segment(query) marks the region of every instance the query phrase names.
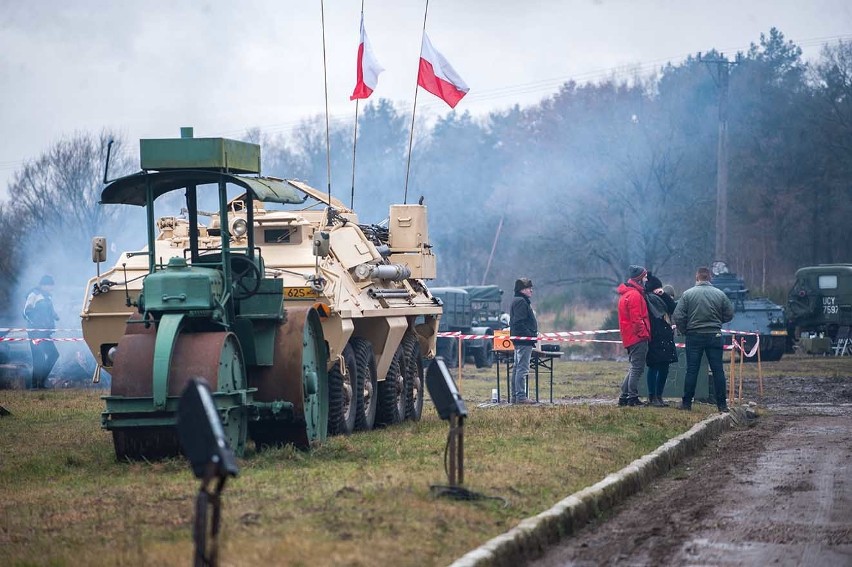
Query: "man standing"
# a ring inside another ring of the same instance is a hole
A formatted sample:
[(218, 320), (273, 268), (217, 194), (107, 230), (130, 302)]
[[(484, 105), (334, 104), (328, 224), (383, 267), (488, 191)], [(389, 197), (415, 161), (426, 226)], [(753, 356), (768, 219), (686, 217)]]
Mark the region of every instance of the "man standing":
[[(538, 332), (537, 320), (532, 308), (530, 299), (533, 289), (532, 281), (528, 278), (521, 278), (516, 280), (514, 287), (514, 298), (510, 310), (510, 332), (512, 337), (537, 337)], [(514, 372), (510, 399), (511, 403), (535, 403), (527, 399), (526, 386), (526, 378), (529, 372), (531, 353), (536, 342), (535, 338), (529, 339), (513, 339), (514, 349)]]
[(618, 402), (618, 406), (640, 406), (644, 405), (638, 398), (638, 384), (644, 372), (650, 339), (650, 325), (644, 285), (647, 280), (647, 272), (643, 266), (631, 265), (628, 271), (628, 278), (626, 282), (618, 286), (617, 291), (621, 296), (618, 303), (619, 328), (621, 333), (622, 343), (628, 352), (629, 368), (621, 386), (621, 392)]
[(32, 356), (32, 381), (31, 388), (36, 389), (42, 389), (47, 387), (47, 379), (59, 357), (56, 347), (50, 338), (54, 331), (56, 322), (59, 318), (54, 309), (51, 296), (54, 285), (54, 278), (49, 275), (44, 275), (39, 282), (38, 286), (32, 289), (27, 297), (24, 309), (24, 316), (30, 327), (28, 331)]
[(721, 328), (724, 323), (731, 321), (734, 315), (733, 305), (724, 292), (710, 284), (711, 272), (706, 266), (697, 269), (695, 286), (685, 291), (678, 302), (673, 315), (674, 322), (680, 332), (685, 335), (686, 370), (683, 399), (679, 409), (691, 410), (700, 365), (702, 356), (706, 354), (709, 367), (712, 373), (717, 407), (720, 412), (729, 412), (726, 400), (726, 379), (722, 360), (723, 344)]

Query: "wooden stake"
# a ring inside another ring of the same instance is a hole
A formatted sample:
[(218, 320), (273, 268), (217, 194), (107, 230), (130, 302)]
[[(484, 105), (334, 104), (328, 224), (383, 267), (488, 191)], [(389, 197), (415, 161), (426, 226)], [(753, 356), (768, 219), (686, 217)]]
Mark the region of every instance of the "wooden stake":
[(734, 395), (734, 391), (733, 384), (735, 383), (736, 375), (735, 356), (736, 358), (737, 344), (736, 335), (733, 335), (731, 345), (732, 347), (730, 357), (731, 355), (729, 378), (730, 381), (727, 387), (728, 391), (728, 399), (733, 400)]
[(742, 403), (743, 393), (743, 364), (745, 356), (745, 340), (744, 336), (741, 340), (741, 345), (742, 349), (740, 354), (739, 369), (739, 397), (738, 399), (740, 404)]
[(457, 349), (458, 353), (457, 370), (457, 385), (460, 393), (462, 388), (462, 375), (463, 353), (463, 341), (460, 335), (458, 341)]
[[(762, 398), (763, 393), (762, 372), (762, 368), (760, 352), (760, 348), (758, 347), (757, 353), (758, 361), (757, 359), (758, 379), (758, 389), (759, 397)], [(758, 340), (759, 342), (759, 335)]]

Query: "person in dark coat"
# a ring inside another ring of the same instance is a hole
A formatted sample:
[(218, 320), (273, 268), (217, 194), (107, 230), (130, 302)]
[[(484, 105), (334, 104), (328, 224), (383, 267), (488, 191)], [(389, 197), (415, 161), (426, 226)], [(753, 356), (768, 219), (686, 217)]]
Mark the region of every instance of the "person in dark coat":
[(671, 316), (675, 309), (676, 303), (673, 297), (664, 291), (662, 282), (649, 271), (645, 285), (645, 296), (648, 307), (651, 337), (646, 358), (646, 362), (648, 367), (647, 378), (649, 397), (649, 405), (657, 407), (668, 407), (669, 403), (664, 402), (662, 397), (669, 370), (669, 365), (678, 361), (671, 320)]
[(36, 389), (42, 389), (47, 387), (47, 379), (59, 357), (59, 353), (51, 337), (54, 333), (55, 323), (59, 318), (53, 306), (51, 293), (54, 286), (54, 278), (49, 275), (44, 275), (40, 280), (38, 285), (30, 291), (27, 297), (24, 309), (24, 316), (29, 325), (28, 333), (32, 357), (32, 381), (31, 388)]
[(526, 389), (526, 378), (529, 372), (531, 355), (538, 336), (538, 328), (536, 316), (531, 306), (531, 298), (533, 287), (532, 281), (527, 278), (519, 278), (514, 284), (514, 297), (510, 310), (510, 332), (512, 337), (531, 337), (524, 339), (513, 339), (514, 349), (514, 371), (510, 399), (512, 403), (534, 403), (528, 399)]

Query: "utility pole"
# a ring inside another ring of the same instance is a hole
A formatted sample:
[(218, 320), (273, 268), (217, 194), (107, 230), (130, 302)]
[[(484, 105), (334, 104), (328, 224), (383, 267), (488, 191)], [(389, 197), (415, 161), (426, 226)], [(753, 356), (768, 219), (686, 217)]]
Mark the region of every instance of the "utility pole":
[(718, 90), (718, 117), (717, 178), (716, 223), (715, 246), (715, 261), (727, 261), (726, 250), (727, 222), (728, 159), (728, 142), (727, 115), (730, 66), (736, 65), (737, 61), (731, 62), (722, 53), (719, 59), (703, 59), (699, 52), (698, 60), (707, 64)]

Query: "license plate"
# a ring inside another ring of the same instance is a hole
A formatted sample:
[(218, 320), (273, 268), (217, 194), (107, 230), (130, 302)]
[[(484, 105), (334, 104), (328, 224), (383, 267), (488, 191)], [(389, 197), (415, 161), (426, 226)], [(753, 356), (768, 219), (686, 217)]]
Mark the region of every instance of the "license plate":
[(312, 288), (308, 286), (303, 286), (299, 287), (285, 287), (283, 294), (286, 299), (314, 299), (318, 297), (318, 293)]

